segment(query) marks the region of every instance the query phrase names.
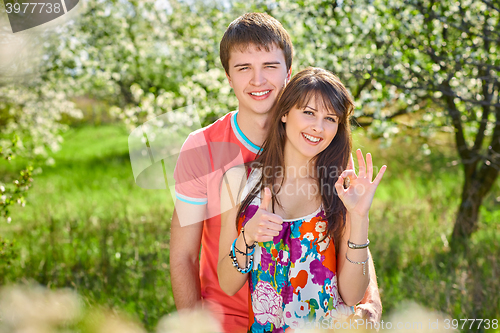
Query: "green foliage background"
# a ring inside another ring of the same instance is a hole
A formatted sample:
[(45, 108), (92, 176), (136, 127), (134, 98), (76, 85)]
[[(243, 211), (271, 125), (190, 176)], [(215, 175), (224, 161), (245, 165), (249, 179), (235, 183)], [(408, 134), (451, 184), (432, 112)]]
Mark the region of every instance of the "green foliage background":
[[(23, 54), (0, 68), (0, 145), (4, 159), (0, 164), (0, 191), (4, 217), (0, 223), (0, 284), (7, 284), (32, 280), (52, 288), (67, 287), (76, 289), (89, 304), (105, 305), (135, 315), (152, 331), (160, 317), (175, 310), (171, 293), (168, 263), (169, 224), (174, 206), (167, 191), (141, 189), (134, 183), (127, 145), (128, 134), (136, 126), (160, 114), (195, 103), (205, 125), (238, 106), (218, 58), (218, 44), (228, 23), (247, 11), (265, 11), (279, 19), (290, 33), (295, 47), (294, 72), (311, 65), (327, 68), (339, 75), (356, 99), (356, 121), (363, 126), (354, 131), (355, 146), (373, 154), (377, 165), (388, 164), (388, 170), (371, 210), (370, 236), (385, 316), (400, 307), (403, 301), (411, 300), (454, 318), (500, 318), (500, 262), (498, 258), (500, 238), (500, 185), (497, 179), (483, 200), (477, 229), (462, 252), (451, 252), (449, 243), (461, 194), (464, 173), (451, 120), (433, 82), (449, 79), (451, 86), (481, 97), (477, 75), (471, 67), (458, 72), (444, 66), (459, 58), (451, 58), (437, 68), (419, 47), (430, 34), (424, 27), (417, 7), (421, 3), (436, 12), (443, 9), (453, 20), (462, 7), (477, 15), (469, 19), (483, 24), (478, 13), (490, 9), (491, 26), (498, 26), (497, 2), (471, 1), (434, 7), (434, 3), (422, 1), (277, 1), (236, 2), (174, 1), (81, 1), (72, 20), (67, 20), (57, 29), (52, 27), (35, 30), (45, 41), (32, 41), (30, 60)], [(492, 31), (492, 49), (473, 50), (470, 45), (479, 45), (478, 36), (459, 37), (474, 44), (454, 44), (441, 52), (454, 55), (469, 52), (470, 58), (487, 63), (497, 79), (498, 31)], [(477, 104), (456, 100), (464, 125), (465, 136), (471, 146), (479, 132), (481, 115)], [(494, 161), (487, 148), (499, 119), (490, 112), (480, 161)], [(441, 47), (443, 42), (437, 33), (430, 43)], [(492, 109), (498, 98), (498, 88), (494, 88)], [(0, 22), (6, 27), (5, 13), (1, 13)], [(411, 26), (400, 23), (413, 17)], [(400, 37), (408, 30), (413, 38)]]

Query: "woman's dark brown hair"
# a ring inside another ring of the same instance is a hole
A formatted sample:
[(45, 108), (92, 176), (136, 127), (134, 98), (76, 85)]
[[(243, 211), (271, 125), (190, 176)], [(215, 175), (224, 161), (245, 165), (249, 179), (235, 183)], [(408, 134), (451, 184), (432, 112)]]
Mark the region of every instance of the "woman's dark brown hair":
[(286, 176), (286, 167), (284, 161), (284, 150), (286, 139), (286, 124), (282, 122), (282, 116), (286, 114), (294, 107), (304, 109), (311, 98), (315, 98), (318, 107), (334, 113), (338, 116), (338, 127), (336, 135), (328, 147), (312, 159), (315, 170), (314, 174), (320, 191), (323, 207), (327, 221), (327, 235), (333, 238), (337, 251), (339, 242), (345, 229), (345, 216), (346, 210), (342, 202), (337, 195), (334, 186), (340, 174), (346, 169), (351, 154), (351, 135), (349, 119), (354, 109), (354, 104), (346, 88), (335, 75), (325, 69), (309, 67), (297, 73), (285, 87), (270, 111), (269, 126), (268, 134), (262, 146), (260, 156), (252, 163), (253, 167), (262, 168), (261, 176), (258, 182), (243, 201), (237, 215), (237, 220), (256, 196), (266, 187), (270, 187), (272, 194), (272, 209), (274, 213), (275, 203), (281, 206), (276, 197)]

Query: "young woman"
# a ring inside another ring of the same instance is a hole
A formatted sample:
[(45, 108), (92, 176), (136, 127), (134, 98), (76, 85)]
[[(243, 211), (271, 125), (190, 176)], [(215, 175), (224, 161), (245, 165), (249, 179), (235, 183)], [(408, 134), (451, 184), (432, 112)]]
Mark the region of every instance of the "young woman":
[(218, 270), (219, 283), (223, 291), (230, 295), (236, 293), (248, 279), (252, 302), (249, 330), (253, 332), (282, 332), (288, 328), (333, 328), (336, 322), (353, 314), (353, 306), (361, 300), (369, 282), (368, 263), (368, 214), (375, 191), (385, 171), (384, 165), (372, 183), (373, 167), (370, 153), (366, 157), (366, 163), (360, 150), (357, 151), (359, 175), (354, 172), (351, 158), (351, 139), (349, 119), (353, 109), (353, 103), (347, 90), (335, 75), (320, 68), (308, 68), (295, 75), (283, 91), (270, 112), (269, 133), (263, 145), (261, 154), (250, 167), (233, 168), (227, 171), (221, 188), (222, 214)]

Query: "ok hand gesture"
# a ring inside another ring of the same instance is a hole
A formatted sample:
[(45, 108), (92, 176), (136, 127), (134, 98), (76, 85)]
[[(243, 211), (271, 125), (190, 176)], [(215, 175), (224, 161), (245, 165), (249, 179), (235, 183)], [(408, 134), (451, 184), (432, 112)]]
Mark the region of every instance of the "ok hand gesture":
[[(353, 165), (352, 156), (348, 167), (339, 177), (335, 184), (335, 188), (340, 199), (341, 199), (349, 213), (359, 216), (367, 216), (372, 203), (375, 192), (384, 174), (387, 167), (383, 165), (372, 183), (373, 173), (373, 167), (372, 158), (370, 152), (366, 156), (366, 165), (360, 148), (356, 151), (359, 168), (359, 176), (356, 175)], [(345, 190), (343, 185), (345, 178), (349, 178), (350, 182), (349, 187)]]

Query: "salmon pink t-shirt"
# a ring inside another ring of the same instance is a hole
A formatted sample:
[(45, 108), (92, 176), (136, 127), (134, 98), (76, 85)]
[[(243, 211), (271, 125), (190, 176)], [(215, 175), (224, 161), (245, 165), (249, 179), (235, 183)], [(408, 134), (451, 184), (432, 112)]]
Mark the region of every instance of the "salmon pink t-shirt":
[[(233, 166), (240, 165), (254, 160), (260, 148), (247, 139), (237, 124), (237, 112), (230, 112), (212, 124), (190, 134), (181, 149), (174, 173), (176, 198), (189, 204), (206, 206), (206, 216), (203, 222), (202, 244), (200, 262), (201, 295), (204, 307), (210, 310), (221, 322), (225, 332), (246, 332), (248, 325), (248, 301), (249, 295), (247, 283), (233, 296), (228, 296), (219, 286), (217, 274), (217, 269), (221, 220), (220, 188), (224, 173)], [(180, 221), (183, 226), (187, 223), (195, 223), (199, 221)]]

